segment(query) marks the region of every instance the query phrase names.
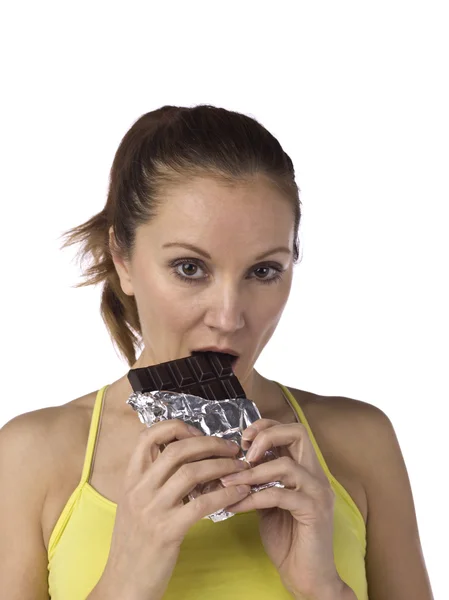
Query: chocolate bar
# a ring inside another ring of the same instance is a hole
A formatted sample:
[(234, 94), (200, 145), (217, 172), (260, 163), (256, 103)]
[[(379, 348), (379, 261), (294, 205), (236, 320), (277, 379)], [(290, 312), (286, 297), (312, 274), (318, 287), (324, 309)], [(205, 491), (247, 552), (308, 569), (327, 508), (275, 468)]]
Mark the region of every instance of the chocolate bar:
[[(212, 435), (233, 441), (240, 447), (240, 453), (236, 458), (246, 461), (246, 452), (242, 447), (242, 436), (244, 429), (261, 417), (256, 404), (247, 398), (243, 389), (232, 369), (232, 357), (226, 354), (211, 352), (200, 352), (188, 357), (143, 368), (131, 369), (128, 373), (128, 378), (134, 391), (126, 402), (138, 413), (140, 421), (149, 427), (158, 422), (168, 419), (177, 418), (195, 427), (207, 435)], [(219, 480), (199, 484), (183, 499), (184, 503), (201, 495), (224, 487)], [(207, 517), (215, 522), (229, 518), (234, 514), (222, 508)], [(251, 492), (256, 492), (269, 487), (284, 487), (280, 481), (251, 486)], [(274, 448), (267, 451), (260, 463), (279, 457)], [(162, 452), (167, 447), (163, 443), (160, 448)]]
[(232, 357), (227, 354), (212, 352), (198, 352), (191, 356), (154, 365), (140, 368), (132, 369), (128, 372), (128, 379), (135, 392), (169, 391), (178, 392), (211, 400), (222, 400), (234, 398), (247, 398), (239, 381), (232, 370)]

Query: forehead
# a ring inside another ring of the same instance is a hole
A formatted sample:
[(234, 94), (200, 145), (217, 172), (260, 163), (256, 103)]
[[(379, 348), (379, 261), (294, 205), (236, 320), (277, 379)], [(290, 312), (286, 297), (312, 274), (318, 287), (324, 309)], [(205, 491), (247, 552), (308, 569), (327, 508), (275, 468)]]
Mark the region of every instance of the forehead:
[(151, 235), (159, 239), (183, 235), (198, 240), (214, 240), (218, 237), (228, 241), (240, 238), (251, 240), (262, 237), (279, 238), (279, 242), (285, 243), (293, 227), (294, 217), (292, 203), (272, 184), (263, 178), (259, 178), (246, 182), (239, 182), (231, 185), (212, 178), (198, 178), (173, 187), (165, 191), (163, 200), (154, 219), (142, 229), (142, 233), (151, 231)]

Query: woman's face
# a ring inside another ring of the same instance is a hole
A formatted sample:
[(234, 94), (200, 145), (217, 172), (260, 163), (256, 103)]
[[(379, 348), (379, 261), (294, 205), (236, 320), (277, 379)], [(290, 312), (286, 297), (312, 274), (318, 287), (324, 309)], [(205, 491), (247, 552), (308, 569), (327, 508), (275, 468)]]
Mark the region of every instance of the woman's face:
[(181, 186), (171, 188), (153, 221), (137, 229), (135, 252), (131, 263), (115, 262), (124, 293), (135, 296), (142, 329), (144, 348), (137, 366), (146, 366), (188, 356), (195, 350), (211, 346), (230, 348), (240, 356), (233, 369), (241, 382), (250, 381), (255, 362), (275, 330), (286, 304), (290, 292), (293, 270), (294, 214), (292, 205), (261, 176), (252, 182), (229, 187), (211, 178), (198, 178)]

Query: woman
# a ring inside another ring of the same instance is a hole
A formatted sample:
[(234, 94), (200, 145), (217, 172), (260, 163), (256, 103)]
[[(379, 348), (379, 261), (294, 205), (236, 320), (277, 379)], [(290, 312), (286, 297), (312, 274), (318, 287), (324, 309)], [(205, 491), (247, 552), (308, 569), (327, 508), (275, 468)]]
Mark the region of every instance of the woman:
[[(271, 447), (279, 448), (280, 458), (242, 470), (235, 451), (224, 440), (200, 434), (179, 420), (169, 420), (146, 429), (126, 402), (132, 391), (126, 374), (113, 383), (64, 405), (17, 416), (2, 429), (0, 439), (0, 485), (3, 492), (0, 507), (2, 597), (64, 600), (122, 598), (138, 600), (221, 598), (267, 598), (390, 600), (428, 599), (432, 596), (421, 551), (411, 490), (394, 429), (385, 414), (374, 406), (348, 398), (324, 397), (267, 380), (253, 366), (274, 332), (290, 295), (294, 263), (299, 259), (298, 234), (301, 212), (292, 162), (276, 140), (263, 126), (248, 116), (209, 106), (186, 108), (167, 106), (142, 116), (123, 138), (113, 163), (106, 206), (99, 214), (67, 233), (67, 245), (82, 241), (84, 255), (94, 259), (83, 285), (104, 283), (100, 312), (114, 341), (132, 369), (191, 355), (194, 350), (214, 349), (238, 355), (234, 371), (263, 417), (245, 430), (246, 449), (251, 445), (253, 463)], [(182, 499), (197, 483), (222, 478), (224, 488), (183, 505)], [(206, 516), (227, 506), (236, 516), (213, 524)], [(276, 480), (286, 485), (249, 494), (250, 485)], [(162, 453), (158, 447), (171, 442)]]

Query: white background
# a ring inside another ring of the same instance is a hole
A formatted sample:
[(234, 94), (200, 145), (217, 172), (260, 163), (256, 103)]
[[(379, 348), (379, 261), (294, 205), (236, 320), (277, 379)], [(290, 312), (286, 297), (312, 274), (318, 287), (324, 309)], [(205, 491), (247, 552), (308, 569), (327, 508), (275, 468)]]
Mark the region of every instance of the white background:
[(227, 2), (205, 2), (11, 3), (0, 20), (2, 68), (1, 153), (2, 396), (0, 426), (18, 414), (72, 400), (122, 376), (129, 369), (115, 352), (99, 313), (100, 289), (71, 287), (81, 279), (74, 248), (60, 252), (60, 233), (85, 221), (104, 207), (110, 165), (121, 138), (139, 116), (164, 104), (191, 105), (205, 102), (254, 115), (276, 136), (294, 161), (303, 204), (301, 235), (303, 258), (296, 268), (292, 294), (279, 326), (256, 366), (264, 375), (291, 386), (321, 394), (345, 396), (369, 402), (385, 411), (395, 426), (411, 479), (424, 554), (436, 598), (447, 597), (447, 497), (443, 490), (447, 469), (448, 338), (448, 171), (449, 161), (448, 24), (444, 3), (360, 2)]

